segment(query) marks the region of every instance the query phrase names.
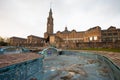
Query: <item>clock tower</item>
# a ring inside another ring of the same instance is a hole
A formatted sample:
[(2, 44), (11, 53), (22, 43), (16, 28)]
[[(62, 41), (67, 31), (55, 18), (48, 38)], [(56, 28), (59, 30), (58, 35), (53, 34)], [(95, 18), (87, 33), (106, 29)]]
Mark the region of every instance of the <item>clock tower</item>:
[(53, 22), (52, 11), (52, 9), (50, 7), (49, 15), (47, 19), (47, 31), (44, 35), (45, 38), (47, 38), (51, 35), (53, 34), (53, 24), (54, 26)]

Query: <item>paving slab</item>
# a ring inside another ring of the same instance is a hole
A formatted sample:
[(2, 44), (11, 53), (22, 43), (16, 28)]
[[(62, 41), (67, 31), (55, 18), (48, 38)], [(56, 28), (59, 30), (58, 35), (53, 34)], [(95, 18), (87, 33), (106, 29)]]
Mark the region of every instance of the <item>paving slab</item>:
[(111, 61), (112, 59), (112, 63), (113, 62), (118, 66), (120, 67), (120, 53), (118, 52), (114, 52), (102, 51), (96, 51), (84, 50), (75, 50), (73, 51), (86, 52), (92, 52), (93, 53), (102, 55), (110, 59)]
[(39, 55), (41, 54), (31, 53), (21, 53), (19, 54), (4, 54), (0, 55), (0, 68), (14, 64), (19, 63), (26, 61), (31, 60), (42, 57)]

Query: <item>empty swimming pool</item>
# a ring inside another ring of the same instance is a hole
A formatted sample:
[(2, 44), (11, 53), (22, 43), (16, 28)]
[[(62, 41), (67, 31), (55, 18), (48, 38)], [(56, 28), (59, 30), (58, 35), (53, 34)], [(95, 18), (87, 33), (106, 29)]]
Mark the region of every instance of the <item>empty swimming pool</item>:
[[(115, 67), (111, 67), (111, 65), (106, 61), (105, 60), (102, 56), (94, 54), (82, 52), (83, 53), (78, 52), (64, 51), (60, 52), (60, 54), (59, 54), (54, 51), (53, 53), (50, 49), (46, 52), (48, 52), (48, 54), (46, 54), (44, 59), (43, 61), (44, 73), (43, 80), (119, 80), (120, 78), (118, 77), (120, 72), (119, 70), (118, 73), (114, 71), (110, 68), (114, 68)], [(116, 75), (117, 77), (113, 76)]]

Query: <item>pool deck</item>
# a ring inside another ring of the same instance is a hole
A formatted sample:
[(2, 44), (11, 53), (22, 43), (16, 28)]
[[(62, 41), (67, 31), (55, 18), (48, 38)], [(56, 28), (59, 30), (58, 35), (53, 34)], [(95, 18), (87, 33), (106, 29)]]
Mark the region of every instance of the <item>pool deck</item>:
[[(22, 62), (29, 60), (35, 59), (41, 57), (39, 54), (33, 53), (28, 53), (24, 54), (20, 53), (22, 54), (8, 54), (0, 55), (0, 68), (14, 64)], [(107, 57), (111, 60), (118, 66), (120, 67), (120, 53), (114, 52), (100, 51), (96, 51), (82, 50), (75, 50), (73, 51), (86, 52), (90, 52), (102, 55)]]
[(31, 53), (21, 53), (19, 54), (6, 54), (0, 55), (0, 68), (7, 66), (9, 66), (13, 64), (20, 63), (26, 61), (31, 60), (42, 57), (39, 55), (41, 54)]
[(102, 55), (110, 59), (111, 61), (112, 59), (112, 63), (113, 61), (115, 65), (116, 64), (119, 68), (120, 66), (120, 53), (118, 52), (113, 52), (101, 51), (96, 51), (84, 50), (75, 50), (73, 51), (86, 52), (92, 52), (93, 53)]

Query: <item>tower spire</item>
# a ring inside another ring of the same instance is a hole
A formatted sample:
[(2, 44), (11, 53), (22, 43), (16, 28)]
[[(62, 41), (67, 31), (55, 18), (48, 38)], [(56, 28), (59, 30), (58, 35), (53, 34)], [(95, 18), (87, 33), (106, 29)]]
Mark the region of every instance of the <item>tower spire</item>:
[(50, 7), (49, 16), (50, 17), (52, 17), (52, 9)]
[(51, 9), (52, 5), (52, 0), (51, 0), (50, 5), (49, 15), (47, 19), (47, 30), (44, 35), (45, 38), (49, 38), (50, 35), (54, 33), (53, 29), (54, 23), (53, 22), (52, 11), (52, 7)]
[(47, 21), (47, 33), (49, 34), (53, 34), (53, 20), (52, 13), (52, 9), (50, 7), (49, 15)]
[(49, 16), (53, 17), (52, 16), (52, 0), (50, 2), (50, 7)]

